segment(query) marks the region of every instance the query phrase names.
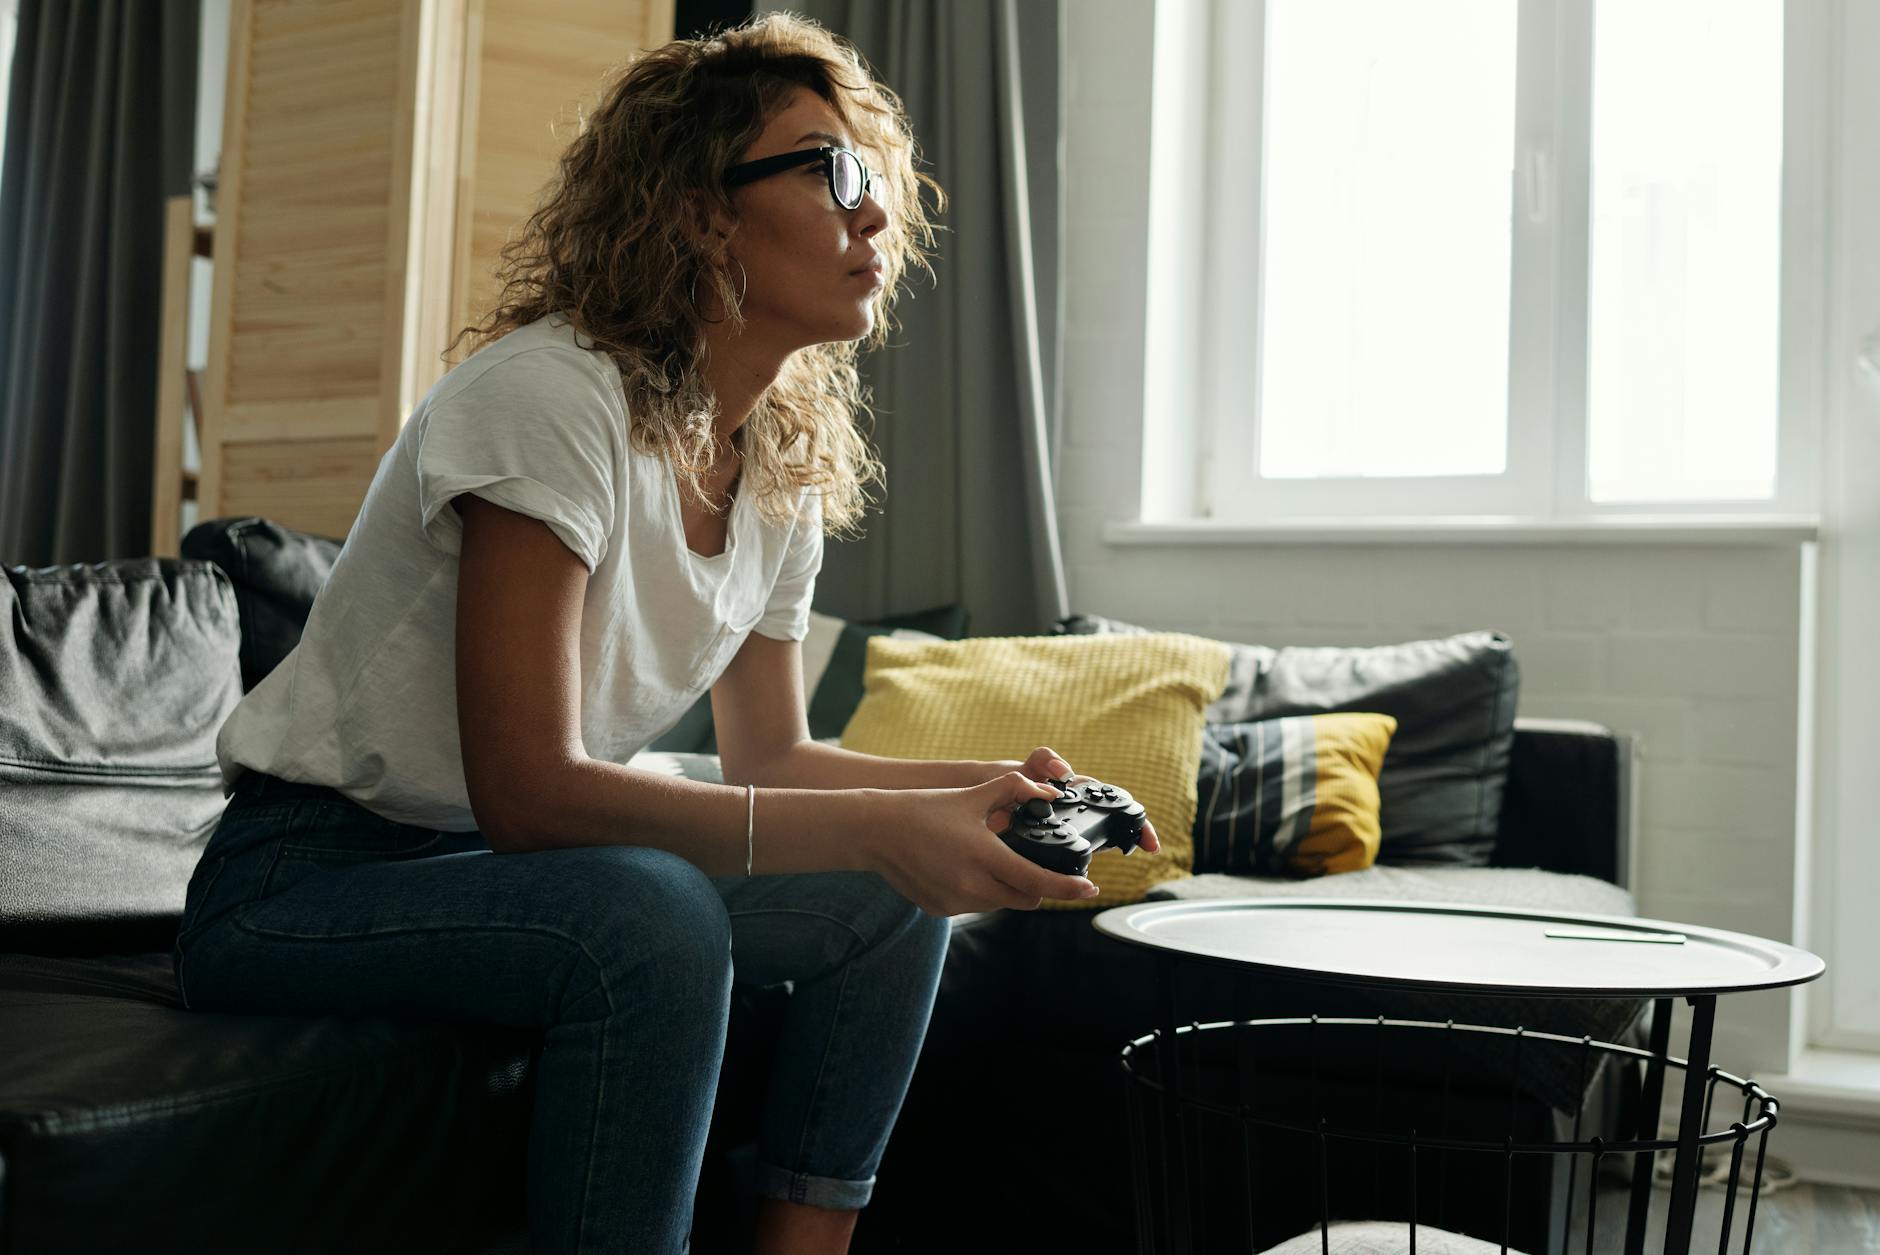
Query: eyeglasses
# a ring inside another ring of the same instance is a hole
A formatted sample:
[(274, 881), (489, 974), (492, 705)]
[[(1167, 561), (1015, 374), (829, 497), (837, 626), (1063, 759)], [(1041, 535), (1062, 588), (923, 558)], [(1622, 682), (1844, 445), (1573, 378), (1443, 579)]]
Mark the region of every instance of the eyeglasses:
[(881, 177), (877, 172), (869, 170), (855, 154), (847, 149), (833, 146), (823, 146), (778, 155), (739, 164), (725, 170), (726, 185), (735, 187), (816, 161), (822, 161), (832, 197), (844, 209), (853, 210), (859, 206), (863, 196), (875, 186)]

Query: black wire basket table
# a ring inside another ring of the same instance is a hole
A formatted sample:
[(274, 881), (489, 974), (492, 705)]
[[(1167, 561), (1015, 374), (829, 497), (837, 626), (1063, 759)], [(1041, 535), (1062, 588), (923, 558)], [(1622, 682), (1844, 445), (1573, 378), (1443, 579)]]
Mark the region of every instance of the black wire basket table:
[[(1627, 1255), (1643, 1253), (1653, 1218), (1653, 1168), (1662, 1157), (1672, 1164), (1670, 1198), (1659, 1211), (1664, 1251), (1751, 1251), (1767, 1142), (1780, 1108), (1762, 1086), (1712, 1065), (1708, 1057), (1718, 994), (1812, 981), (1825, 967), (1812, 953), (1745, 935), (1642, 919), (1412, 903), (1285, 899), (1142, 903), (1101, 912), (1095, 926), (1110, 937), (1157, 951), (1161, 1022), (1121, 1050), (1139, 1250), (1143, 1254), (1268, 1250), (1276, 1241), (1266, 1216), (1311, 1214), (1315, 1229), (1279, 1246), (1286, 1251), (1331, 1251), (1342, 1221), (1391, 1219), (1405, 1251), (1510, 1250), (1520, 1181), (1546, 1176), (1559, 1199), (1543, 1243), (1519, 1248), (1527, 1253), (1607, 1250), (1614, 1234)], [(1305, 1016), (1177, 1021), (1175, 968), (1197, 962), (1327, 983), (1491, 997), (1645, 998), (1654, 1010), (1644, 1047), (1510, 1026), (1393, 1017)], [(1577, 1075), (1580, 1104), (1537, 1117), (1518, 1098), (1533, 1073)], [(1727, 1191), (1715, 1231), (1696, 1232), (1697, 1192), (1707, 1164), (1728, 1163), (1720, 1182)], [(1499, 1205), (1499, 1224), (1474, 1225), (1475, 1247), (1444, 1227), (1460, 1197), (1477, 1218)], [(1681, 996), (1693, 1011), (1687, 1056), (1669, 1054), (1672, 1003)], [(1682, 1090), (1676, 1131), (1661, 1137), (1658, 1116), (1668, 1078)], [(1585, 1103), (1589, 1083), (1616, 1075), (1625, 1102)], [(1603, 1202), (1598, 1181), (1617, 1175), (1630, 1187)]]

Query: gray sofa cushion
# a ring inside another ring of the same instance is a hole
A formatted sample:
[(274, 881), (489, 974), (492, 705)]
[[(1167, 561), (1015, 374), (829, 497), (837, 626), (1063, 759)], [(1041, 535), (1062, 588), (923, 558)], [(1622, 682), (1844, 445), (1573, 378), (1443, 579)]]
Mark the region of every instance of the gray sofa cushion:
[(1364, 870), (1303, 880), (1210, 873), (1162, 883), (1148, 891), (1148, 899), (1190, 900), (1245, 897), (1377, 899), (1568, 911), (1627, 916), (1637, 915), (1634, 899), (1625, 889), (1590, 877), (1525, 868), (1415, 867), (1377, 865)]

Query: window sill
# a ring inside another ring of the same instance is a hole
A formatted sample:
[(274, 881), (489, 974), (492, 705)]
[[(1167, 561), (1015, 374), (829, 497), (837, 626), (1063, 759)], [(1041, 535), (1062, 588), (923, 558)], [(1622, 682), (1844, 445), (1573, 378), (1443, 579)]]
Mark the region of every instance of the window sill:
[(1782, 1103), (1782, 1115), (1807, 1113), (1819, 1122), (1836, 1122), (1880, 1130), (1880, 1055), (1809, 1048), (1792, 1061), (1788, 1075), (1757, 1078)]
[(1313, 518), (1255, 523), (1206, 520), (1107, 523), (1102, 531), (1105, 543), (1114, 546), (1261, 545), (1284, 544), (1507, 544), (1558, 545), (1562, 544), (1795, 545), (1819, 539), (1819, 518), (1812, 515), (1616, 515), (1573, 519), (1515, 516), (1417, 516), (1354, 518)]

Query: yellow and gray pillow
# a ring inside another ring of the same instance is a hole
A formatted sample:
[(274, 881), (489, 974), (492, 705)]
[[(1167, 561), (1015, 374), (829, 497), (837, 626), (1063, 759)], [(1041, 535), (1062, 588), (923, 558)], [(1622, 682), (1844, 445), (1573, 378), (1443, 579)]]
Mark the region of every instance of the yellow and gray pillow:
[[(1227, 726), (1286, 717), (1345, 712), (1387, 713), (1399, 722), (1380, 773), (1383, 861), (1404, 865), (1488, 866), (1496, 847), (1513, 740), (1520, 674), (1508, 636), (1482, 629), (1437, 639), (1373, 646), (1268, 646), (1233, 643), (1228, 683), (1205, 717), (1211, 726)], [(1152, 630), (1102, 616), (1074, 615), (1058, 621), (1053, 630), (1063, 634), (1132, 634)]]
[(1372, 713), (1340, 713), (1205, 726), (1198, 776), (1198, 802), (1194, 825), (1194, 872), (1258, 876), (1312, 876), (1361, 870), (1374, 864), (1381, 844), (1379, 771), (1398, 722), (1390, 716)]

